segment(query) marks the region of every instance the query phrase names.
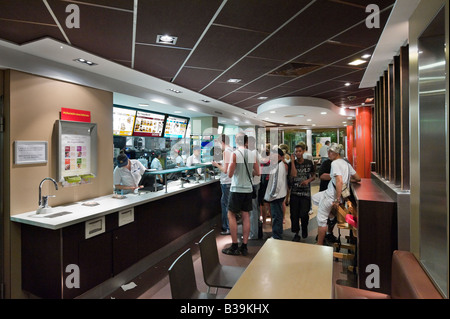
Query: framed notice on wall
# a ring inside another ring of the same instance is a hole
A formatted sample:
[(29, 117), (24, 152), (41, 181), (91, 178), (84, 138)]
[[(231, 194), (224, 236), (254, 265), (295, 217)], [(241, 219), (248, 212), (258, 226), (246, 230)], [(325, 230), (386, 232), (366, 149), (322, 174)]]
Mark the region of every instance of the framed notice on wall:
[(14, 164), (19, 165), (48, 163), (48, 145), (47, 141), (14, 141)]

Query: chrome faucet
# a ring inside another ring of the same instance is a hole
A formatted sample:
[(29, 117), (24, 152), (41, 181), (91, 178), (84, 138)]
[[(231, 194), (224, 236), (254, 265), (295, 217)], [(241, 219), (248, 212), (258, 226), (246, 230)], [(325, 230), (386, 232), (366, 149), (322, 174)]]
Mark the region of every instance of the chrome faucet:
[(55, 197), (55, 195), (41, 196), (42, 186), (45, 181), (48, 180), (52, 181), (54, 183), (56, 190), (58, 190), (58, 186), (56, 181), (52, 178), (49, 177), (45, 178), (40, 182), (39, 189), (39, 207), (42, 208), (48, 208), (48, 198), (51, 197)]

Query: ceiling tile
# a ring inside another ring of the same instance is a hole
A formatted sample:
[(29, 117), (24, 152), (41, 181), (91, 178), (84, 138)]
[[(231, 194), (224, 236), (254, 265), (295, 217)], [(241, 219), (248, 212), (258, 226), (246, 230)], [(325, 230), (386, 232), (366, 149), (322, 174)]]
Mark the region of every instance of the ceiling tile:
[(189, 53), (190, 51), (171, 48), (150, 46), (146, 45), (136, 45), (135, 62), (135, 69), (140, 71), (165, 80), (170, 81), (176, 74)]
[(191, 56), (186, 65), (193, 67), (199, 67), (213, 69), (226, 69), (233, 65), (235, 62), (249, 52), (256, 45), (263, 40), (264, 36), (260, 33), (243, 30), (214, 26), (212, 26)]
[(308, 4), (312, 0), (285, 0), (281, 1), (265, 0), (228, 0), (225, 6), (214, 23), (250, 30), (262, 32), (269, 34), (273, 32)]
[(203, 69), (195, 68), (184, 67), (177, 76), (174, 83), (190, 89), (196, 91), (197, 91), (204, 87), (208, 84), (212, 82), (214, 79), (220, 75), (222, 71), (220, 70)]
[(137, 27), (136, 42), (151, 44), (155, 44), (157, 35), (170, 35), (178, 37), (176, 46), (186, 48), (193, 48), (196, 43), (222, 2), (221, 0), (194, 1), (166, 0), (163, 1), (159, 0), (155, 1), (141, 0), (138, 7)]
[[(48, 0), (49, 4), (68, 37), (72, 45), (110, 60), (132, 61), (132, 34), (133, 16), (132, 12), (117, 10), (101, 7), (82, 4), (77, 1), (80, 11), (80, 28), (67, 28), (65, 21), (68, 15), (65, 11), (68, 3), (56, 0)], [(110, 47), (113, 42), (113, 49)]]

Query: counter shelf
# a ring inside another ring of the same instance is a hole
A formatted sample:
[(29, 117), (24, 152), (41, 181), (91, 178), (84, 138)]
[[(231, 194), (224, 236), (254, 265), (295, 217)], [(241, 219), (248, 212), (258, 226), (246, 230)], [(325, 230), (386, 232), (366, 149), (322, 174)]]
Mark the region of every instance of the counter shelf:
[[(204, 173), (203, 171), (203, 176), (205, 183), (207, 180), (207, 175), (206, 168), (209, 167), (215, 167), (210, 163), (200, 163), (202, 164), (197, 164), (193, 166), (186, 166), (169, 169), (156, 171), (154, 170), (147, 171), (148, 174), (153, 175), (163, 175), (164, 182), (165, 188), (165, 193), (167, 193), (167, 187), (168, 183), (167, 179), (167, 175), (170, 174), (182, 172), (195, 170), (201, 168), (205, 168)], [(209, 174), (209, 180), (214, 180), (215, 178), (215, 174)], [(181, 183), (180, 188), (184, 188), (184, 184), (185, 182), (183, 178), (181, 178)], [(197, 180), (195, 184), (199, 183)], [(157, 187), (155, 182), (155, 189)]]

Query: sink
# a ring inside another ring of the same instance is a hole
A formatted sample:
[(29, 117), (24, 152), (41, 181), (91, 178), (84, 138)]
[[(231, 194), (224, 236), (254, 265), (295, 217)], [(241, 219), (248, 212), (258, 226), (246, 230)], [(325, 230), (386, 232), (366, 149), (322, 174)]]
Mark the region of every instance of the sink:
[(68, 211), (56, 212), (52, 212), (49, 208), (48, 210), (47, 208), (46, 213), (36, 213), (32, 215), (30, 215), (30, 217), (35, 218), (54, 218), (70, 214), (72, 214), (72, 212)]
[(42, 217), (50, 218), (53, 218), (63, 216), (68, 214), (72, 214), (72, 212), (64, 211), (62, 212), (61, 212), (50, 214)]

